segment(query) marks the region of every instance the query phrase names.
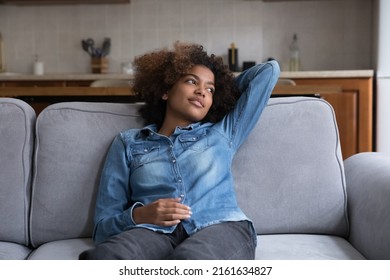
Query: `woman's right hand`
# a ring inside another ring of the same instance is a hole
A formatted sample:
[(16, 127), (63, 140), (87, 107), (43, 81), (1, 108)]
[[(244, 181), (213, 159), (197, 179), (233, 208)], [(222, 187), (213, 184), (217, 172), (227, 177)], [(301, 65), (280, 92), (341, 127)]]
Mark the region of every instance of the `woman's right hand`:
[(190, 218), (192, 213), (190, 207), (180, 203), (180, 198), (162, 198), (164, 199), (159, 199), (149, 204), (139, 207), (133, 208), (133, 219), (136, 224), (141, 224), (145, 223), (152, 224), (160, 226), (172, 226), (178, 224), (182, 220)]

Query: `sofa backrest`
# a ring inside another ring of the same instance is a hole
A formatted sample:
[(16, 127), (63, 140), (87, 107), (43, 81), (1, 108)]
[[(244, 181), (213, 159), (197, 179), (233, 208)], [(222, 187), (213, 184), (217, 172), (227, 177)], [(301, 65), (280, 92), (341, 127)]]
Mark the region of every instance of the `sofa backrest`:
[(101, 169), (108, 149), (115, 135), (121, 131), (130, 127), (141, 126), (137, 112), (138, 104), (92, 103), (70, 102), (68, 103), (57, 103), (46, 108), (38, 115), (36, 127), (36, 147), (34, 159), (35, 170), (34, 175), (31, 208), (31, 242), (34, 247), (50, 241), (91, 236), (93, 227), (93, 218), (96, 195)]
[(272, 98), (265, 109), (259, 122), (243, 145), (237, 153), (234, 160), (233, 171), (235, 175), (237, 194), (240, 206), (243, 210), (254, 222), (258, 234), (299, 233), (329, 234), (343, 236), (348, 235), (348, 221), (346, 209), (347, 202), (343, 163), (336, 120), (333, 109), (326, 101), (317, 98), (290, 97), (286, 98)]
[[(241, 207), (254, 222), (258, 234), (275, 233), (310, 233), (344, 235), (348, 234), (344, 172), (337, 127), (333, 110), (326, 101), (315, 98), (288, 97), (271, 99), (254, 131), (236, 154), (233, 165), (238, 201)], [(34, 158), (35, 170), (33, 185), (31, 212), (31, 240), (34, 247), (53, 240), (86, 237), (90, 237), (92, 233), (95, 201), (101, 169), (108, 149), (114, 137), (119, 131), (133, 127), (141, 127), (141, 120), (138, 115), (139, 104), (87, 103), (60, 103), (49, 106), (38, 116), (36, 128), (36, 149)]]
[(36, 115), (33, 109), (25, 102), (17, 99), (7, 98), (0, 98), (0, 200), (0, 241), (5, 241), (28, 245), (28, 214), (30, 202), (30, 197), (32, 166), (32, 156), (34, 145), (34, 128)]

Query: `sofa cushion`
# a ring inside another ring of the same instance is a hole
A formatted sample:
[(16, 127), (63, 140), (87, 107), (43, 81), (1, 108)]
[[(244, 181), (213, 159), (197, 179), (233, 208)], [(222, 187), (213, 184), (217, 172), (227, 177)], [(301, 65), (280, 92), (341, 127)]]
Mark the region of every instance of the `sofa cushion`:
[(390, 195), (390, 154), (378, 152), (367, 152), (356, 154), (345, 160), (345, 171), (348, 195), (348, 211), (349, 215), (351, 232), (348, 238), (349, 242), (360, 251), (363, 255), (369, 259), (382, 260), (390, 260), (390, 244), (389, 240), (390, 226), (390, 213), (389, 209)]
[(1, 242), (0, 240), (0, 260), (22, 260), (27, 259), (32, 250), (32, 249), (24, 245), (19, 244), (10, 242)]
[(86, 250), (91, 249), (95, 246), (91, 238), (79, 238), (77, 239), (71, 239), (54, 241), (46, 243), (42, 245), (35, 249), (28, 259), (31, 260), (77, 260), (80, 253)]
[(92, 236), (94, 209), (98, 183), (102, 166), (108, 149), (115, 135), (126, 128), (141, 126), (140, 120), (137, 113), (138, 104), (92, 103), (70, 102), (51, 105), (41, 112), (37, 119), (36, 132), (36, 150), (34, 158), (35, 170), (33, 185), (31, 212), (31, 244), (36, 247), (44, 243), (57, 240), (87, 237)]
[[(34, 136), (35, 114), (34, 110), (26, 103), (20, 100), (9, 98), (0, 98), (0, 192), (0, 241), (5, 241), (28, 245), (28, 217), (30, 197), (30, 186), (32, 170), (32, 156), (34, 144)], [(2, 253), (4, 244), (0, 244), (0, 256)]]
[(346, 194), (344, 173), (337, 126), (333, 110), (327, 102), (321, 99), (304, 97), (290, 97), (286, 98), (272, 98), (263, 113), (261, 119), (235, 157), (233, 166), (239, 203), (243, 210), (254, 222), (258, 234), (293, 233), (308, 233), (337, 235), (345, 237), (348, 233), (348, 223), (346, 209)]
[(259, 235), (257, 239), (258, 241), (258, 245), (256, 249), (256, 259), (269, 260), (361, 260), (366, 259), (345, 239), (340, 237), (328, 235), (302, 234), (277, 234), (273, 235)]

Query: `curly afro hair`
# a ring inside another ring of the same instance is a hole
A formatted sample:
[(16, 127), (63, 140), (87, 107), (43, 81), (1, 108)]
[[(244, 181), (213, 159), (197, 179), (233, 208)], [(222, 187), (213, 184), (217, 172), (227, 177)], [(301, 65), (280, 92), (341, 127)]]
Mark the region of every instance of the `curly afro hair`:
[(139, 111), (146, 124), (156, 124), (161, 127), (165, 116), (166, 108), (166, 101), (161, 98), (189, 69), (196, 65), (202, 65), (207, 67), (213, 72), (215, 79), (215, 93), (213, 96), (213, 103), (208, 113), (202, 122), (218, 122), (233, 108), (236, 101), (239, 96), (239, 92), (234, 81), (234, 75), (223, 62), (222, 58), (213, 54), (209, 55), (207, 53), (201, 45), (175, 42), (173, 50), (163, 49), (153, 52), (147, 53), (134, 59), (135, 77), (133, 87), (134, 91), (145, 104)]

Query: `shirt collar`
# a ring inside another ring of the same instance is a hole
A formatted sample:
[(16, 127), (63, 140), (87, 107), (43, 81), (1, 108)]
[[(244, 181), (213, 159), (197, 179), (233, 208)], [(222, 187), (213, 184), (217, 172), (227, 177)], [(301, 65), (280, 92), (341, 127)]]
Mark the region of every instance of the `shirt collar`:
[[(197, 122), (189, 125), (185, 127), (176, 127), (175, 131), (174, 131), (173, 135), (178, 135), (184, 132), (191, 130), (193, 130), (201, 126), (201, 122)], [(153, 136), (157, 134), (158, 134), (158, 128), (156, 124), (151, 124), (141, 129), (141, 131), (144, 135), (149, 136)]]

